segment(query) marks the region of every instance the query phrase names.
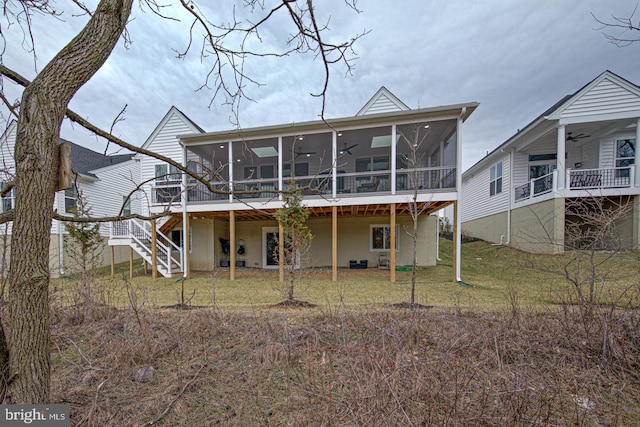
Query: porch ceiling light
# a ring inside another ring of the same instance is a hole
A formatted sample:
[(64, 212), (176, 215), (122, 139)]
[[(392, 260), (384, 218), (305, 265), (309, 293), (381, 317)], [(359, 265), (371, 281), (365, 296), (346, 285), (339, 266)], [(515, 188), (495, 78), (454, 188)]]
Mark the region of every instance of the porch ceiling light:
[(254, 154), (260, 158), (272, 157), (276, 157), (278, 154), (277, 150), (273, 147), (270, 146), (266, 147), (252, 147), (251, 150)]
[[(391, 135), (385, 135), (383, 136), (374, 136), (372, 139), (371, 148), (376, 148), (391, 147), (391, 143), (392, 139)], [(400, 135), (396, 135), (396, 143), (399, 141)]]

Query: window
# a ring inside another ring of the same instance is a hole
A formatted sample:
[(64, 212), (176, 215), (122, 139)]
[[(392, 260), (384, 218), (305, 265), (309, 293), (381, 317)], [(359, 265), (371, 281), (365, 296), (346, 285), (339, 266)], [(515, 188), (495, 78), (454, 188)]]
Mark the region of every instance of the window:
[[(370, 235), (370, 251), (375, 252), (379, 252), (390, 251), (391, 245), (391, 227), (388, 225), (372, 225)], [(395, 247), (396, 251), (399, 251), (399, 226), (396, 225), (395, 243)]]
[(122, 212), (122, 216), (126, 216), (131, 215), (131, 201), (129, 197), (127, 196), (123, 196), (123, 203)]
[(65, 212), (73, 214), (76, 213), (77, 205), (77, 191), (75, 185), (70, 188), (65, 190), (64, 200), (65, 206)]
[(176, 167), (172, 165), (164, 164), (156, 164), (155, 167), (155, 178), (157, 184), (160, 184), (170, 182), (175, 182), (181, 180), (181, 174), (180, 170)]
[(490, 196), (493, 196), (502, 192), (502, 162), (498, 162), (497, 164), (491, 167), (490, 172)]
[[(15, 188), (13, 188), (8, 192), (7, 192), (5, 196), (2, 197), (2, 212), (6, 212), (12, 209), (13, 207), (13, 203), (15, 195)], [(7, 186), (7, 182), (2, 182), (1, 184), (1, 188), (3, 188)]]
[(616, 177), (625, 177), (625, 178), (630, 176), (630, 169), (629, 167), (635, 163), (635, 139), (622, 139), (616, 141), (616, 168), (624, 168), (616, 170)]

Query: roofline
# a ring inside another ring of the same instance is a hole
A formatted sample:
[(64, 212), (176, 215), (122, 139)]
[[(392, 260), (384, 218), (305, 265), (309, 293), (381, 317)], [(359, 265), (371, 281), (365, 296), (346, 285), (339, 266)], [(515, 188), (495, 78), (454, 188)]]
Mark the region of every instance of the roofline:
[(312, 121), (259, 127), (244, 129), (238, 129), (198, 134), (185, 134), (176, 136), (186, 145), (242, 139), (250, 139), (258, 137), (265, 137), (302, 132), (306, 133), (324, 131), (334, 128), (346, 129), (352, 127), (358, 127), (369, 124), (384, 124), (401, 119), (408, 121), (420, 119), (454, 118), (463, 114), (462, 120), (465, 121), (478, 106), (479, 102), (469, 102), (467, 103), (395, 112), (374, 114), (333, 119)]
[[(162, 129), (166, 124), (170, 117), (172, 113), (176, 113), (185, 121), (187, 125), (193, 129), (194, 133), (201, 132), (199, 133), (204, 133), (204, 130), (175, 106), (171, 106), (169, 110), (165, 114), (150, 134), (140, 148), (147, 148), (150, 143), (155, 139), (157, 135)], [(138, 157), (143, 155), (138, 153), (137, 156)]]
[(485, 156), (463, 172), (463, 176), (474, 171), (494, 157), (494, 154), (499, 151), (502, 152), (504, 149), (513, 144), (535, 127), (546, 121), (547, 122), (559, 121), (558, 113), (574, 102), (576, 98), (582, 95), (586, 91), (606, 77), (609, 76), (631, 86), (631, 88), (640, 92), (640, 87), (617, 75), (609, 70), (606, 70), (571, 94), (566, 96), (544, 112), (518, 132), (510, 137)]

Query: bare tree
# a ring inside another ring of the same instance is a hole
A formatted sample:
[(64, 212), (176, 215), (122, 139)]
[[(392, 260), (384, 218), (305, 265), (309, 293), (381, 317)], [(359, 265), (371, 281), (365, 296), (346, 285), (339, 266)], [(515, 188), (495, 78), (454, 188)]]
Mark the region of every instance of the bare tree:
[[(205, 180), (173, 160), (138, 148), (102, 130), (68, 109), (68, 104), (79, 88), (89, 81), (110, 55), (119, 39), (129, 40), (126, 25), (131, 15), (133, 0), (101, 0), (93, 11), (78, 0), (72, 2), (90, 16), (88, 23), (30, 82), (5, 65), (0, 66), (0, 74), (25, 87), (18, 108), (2, 93), (2, 99), (6, 107), (19, 118), (15, 151), (16, 173), (14, 184), (16, 197), (14, 210), (0, 214), (0, 222), (13, 221), (8, 289), (8, 377), (9, 401), (23, 403), (44, 403), (49, 401), (50, 377), (49, 345), (50, 341), (48, 248), (52, 218), (70, 220), (53, 213), (52, 208), (58, 180), (58, 144), (62, 121), (66, 117), (113, 143), (135, 152), (155, 156), (206, 184)], [(204, 85), (212, 87), (214, 95), (221, 93), (228, 97), (228, 102), (237, 107), (247, 81), (253, 81), (244, 71), (244, 62), (248, 57), (285, 56), (295, 51), (312, 53), (321, 58), (325, 77), (318, 95), (324, 98), (329, 80), (329, 65), (340, 62), (350, 68), (349, 53), (355, 38), (343, 44), (326, 43), (322, 37), (327, 28), (316, 21), (312, 0), (304, 2), (281, 0), (271, 8), (263, 9), (263, 2), (253, 0), (245, 2), (246, 7), (260, 12), (258, 20), (239, 22), (229, 6), (230, 24), (214, 25), (193, 1), (181, 0), (179, 5), (193, 17), (189, 45), (181, 54), (187, 54), (193, 45), (201, 46), (201, 56), (211, 61), (211, 70)], [(8, 0), (2, 4), (4, 16), (34, 45), (31, 17), (34, 13), (60, 15), (47, 0)], [(261, 40), (261, 29), (268, 20), (282, 12), (288, 17), (294, 28), (287, 41), (289, 48), (280, 52), (252, 52), (247, 48), (252, 40)], [(163, 17), (168, 17), (164, 6), (153, 0), (141, 0), (140, 5)], [(0, 352), (5, 342), (4, 335), (0, 329)], [(0, 356), (0, 363), (7, 359), (4, 351)], [(239, 40), (236, 50), (228, 47)], [(4, 364), (1, 368), (5, 373), (7, 368)], [(201, 31), (203, 40), (198, 40)]]
[[(610, 43), (620, 47), (626, 47), (636, 42), (640, 41), (640, 21), (634, 17), (638, 7), (637, 4), (632, 13), (627, 17), (618, 17), (612, 14), (609, 20), (602, 20), (592, 13), (593, 17), (599, 25), (597, 30), (601, 31), (604, 36)], [(635, 18), (636, 23), (633, 23)]]
[(404, 229), (412, 242), (412, 267), (411, 284), (410, 305), (415, 306), (415, 292), (417, 272), (418, 256), (418, 252), (417, 247), (419, 238), (418, 233), (419, 219), (421, 215), (429, 209), (430, 203), (420, 202), (418, 200), (419, 191), (424, 182), (423, 176), (424, 172), (419, 170), (426, 152), (423, 146), (428, 135), (430, 128), (420, 124), (415, 124), (407, 133), (400, 132), (400, 139), (408, 150), (409, 154), (405, 156), (404, 160), (411, 171), (408, 175), (408, 188), (412, 190), (411, 196), (407, 204), (410, 215), (412, 219), (412, 229)]

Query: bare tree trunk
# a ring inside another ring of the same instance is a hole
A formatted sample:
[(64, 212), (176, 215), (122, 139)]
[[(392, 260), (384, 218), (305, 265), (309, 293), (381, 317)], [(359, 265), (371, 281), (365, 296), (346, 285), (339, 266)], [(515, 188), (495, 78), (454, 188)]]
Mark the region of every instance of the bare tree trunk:
[(123, 31), (131, 10), (132, 0), (102, 0), (87, 25), (66, 47), (61, 50), (24, 91), (21, 104), (15, 152), (16, 170), (16, 198), (11, 246), (10, 272), (8, 281), (9, 353), (10, 399), (17, 403), (48, 403), (50, 383), (50, 359), (49, 355), (50, 333), (49, 308), (49, 246), (52, 221), (52, 208), (57, 185), (59, 132), (69, 102), (78, 89), (89, 80), (106, 61)]

